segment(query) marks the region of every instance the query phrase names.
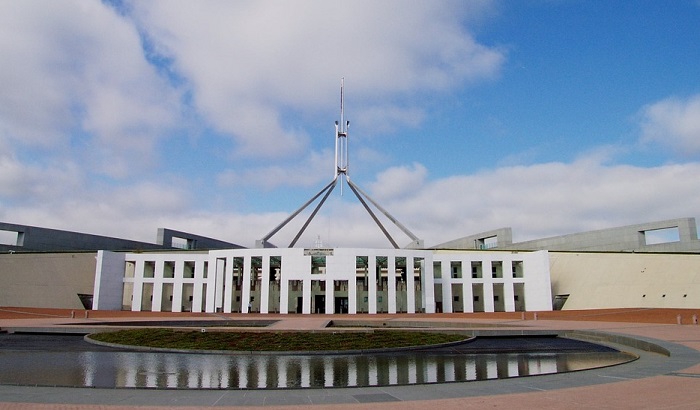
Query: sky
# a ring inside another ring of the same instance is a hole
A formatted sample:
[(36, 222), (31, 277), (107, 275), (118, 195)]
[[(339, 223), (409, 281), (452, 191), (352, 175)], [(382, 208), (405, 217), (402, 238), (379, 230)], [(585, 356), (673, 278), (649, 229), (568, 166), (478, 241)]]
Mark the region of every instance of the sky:
[[(250, 247), (330, 182), (334, 174), (335, 121), (339, 119), (340, 83), (344, 77), (345, 119), (349, 120), (349, 178), (429, 246), (492, 229), (512, 227), (514, 242), (700, 214), (700, 1), (504, 0), (446, 1), (193, 1), (0, 0), (0, 221), (154, 242), (159, 226), (204, 235)], [(296, 246), (392, 247), (348, 187), (335, 189)], [(311, 206), (269, 240), (287, 247), (311, 211)], [(385, 219), (381, 220), (399, 245), (411, 240)]]

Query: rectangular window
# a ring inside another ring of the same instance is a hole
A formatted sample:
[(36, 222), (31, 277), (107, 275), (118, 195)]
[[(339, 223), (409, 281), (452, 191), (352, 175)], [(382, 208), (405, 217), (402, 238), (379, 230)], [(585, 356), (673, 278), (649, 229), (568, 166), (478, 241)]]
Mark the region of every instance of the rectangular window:
[(433, 264), (433, 268), (434, 278), (441, 278), (442, 276), (441, 266), (441, 262), (439, 261), (434, 261)]
[(474, 278), (478, 279), (482, 278), (482, 262), (480, 261), (473, 261), (472, 263), (471, 261), (472, 278)]
[(649, 230), (640, 232), (643, 237), (645, 245), (652, 245), (657, 244), (679, 242), (680, 238), (679, 227), (670, 227), (661, 229)]
[(19, 242), (20, 233), (14, 231), (0, 230), (0, 245), (21, 246)]
[(146, 261), (144, 264), (144, 278), (154, 278), (155, 270), (155, 262), (153, 261)]
[(164, 261), (164, 266), (163, 277), (166, 278), (174, 278), (175, 266), (175, 262), (171, 261), (166, 261), (165, 263)]

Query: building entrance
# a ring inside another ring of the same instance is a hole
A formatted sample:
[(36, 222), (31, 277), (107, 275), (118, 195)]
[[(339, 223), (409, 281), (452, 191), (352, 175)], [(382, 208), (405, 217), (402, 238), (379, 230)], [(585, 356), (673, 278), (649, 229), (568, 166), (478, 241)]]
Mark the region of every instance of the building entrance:
[(323, 314), (325, 313), (325, 295), (315, 295), (314, 302), (314, 313)]
[(335, 297), (335, 306), (334, 313), (339, 314), (348, 313), (348, 297)]

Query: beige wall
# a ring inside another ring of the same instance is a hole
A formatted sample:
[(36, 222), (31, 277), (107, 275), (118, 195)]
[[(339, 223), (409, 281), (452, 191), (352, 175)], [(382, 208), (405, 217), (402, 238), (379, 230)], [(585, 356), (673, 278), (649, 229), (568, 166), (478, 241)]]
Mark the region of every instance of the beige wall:
[(96, 263), (96, 252), (86, 253), (60, 253), (42, 254), (38, 253), (24, 254), (0, 254), (0, 306), (69, 308), (82, 309), (83, 307), (77, 295), (78, 293), (93, 294)]
[(671, 308), (700, 308), (700, 254), (662, 254), (550, 252), (550, 272), (552, 283), (552, 295), (570, 294), (569, 298), (564, 306), (565, 310), (607, 308), (625, 308), (648, 307)]

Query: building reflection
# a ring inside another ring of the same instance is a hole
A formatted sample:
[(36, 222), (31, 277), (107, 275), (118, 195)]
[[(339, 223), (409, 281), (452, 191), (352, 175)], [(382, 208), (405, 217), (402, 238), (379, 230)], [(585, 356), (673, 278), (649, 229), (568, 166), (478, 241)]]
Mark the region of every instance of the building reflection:
[(379, 355), (281, 356), (269, 355), (214, 355), (123, 352), (109, 355), (102, 352), (82, 352), (79, 361), (79, 372), (64, 370), (64, 374), (81, 374), (79, 385), (99, 387), (229, 389), (307, 388), (404, 385), (417, 384), (471, 381), (554, 373), (604, 366), (626, 362), (630, 358), (622, 353), (557, 353), (521, 354), (462, 354), (428, 355), (423, 354)]

